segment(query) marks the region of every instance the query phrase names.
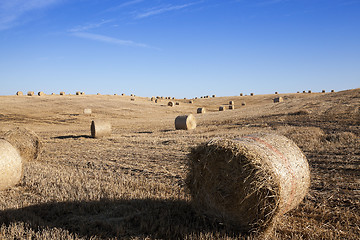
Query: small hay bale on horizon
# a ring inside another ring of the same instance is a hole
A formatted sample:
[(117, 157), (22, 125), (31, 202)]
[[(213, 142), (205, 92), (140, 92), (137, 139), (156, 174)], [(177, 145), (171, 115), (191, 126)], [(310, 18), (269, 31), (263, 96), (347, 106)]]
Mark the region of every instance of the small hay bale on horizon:
[(308, 90), (308, 93), (312, 93), (312, 91), (310, 90)]
[(192, 130), (196, 128), (196, 121), (195, 117), (191, 114), (187, 115), (177, 116), (175, 119), (175, 129), (178, 130)]
[(275, 103), (283, 102), (284, 101), (283, 97), (277, 97), (279, 98), (274, 98), (273, 101)]
[(112, 135), (111, 134), (112, 128), (110, 123), (108, 121), (102, 120), (97, 119), (92, 121), (90, 131), (91, 129), (91, 137), (94, 138), (99, 138)]
[(326, 93), (326, 91), (324, 90), (322, 90), (322, 93)]
[(65, 95), (65, 92), (61, 91), (63, 92), (60, 92), (61, 97), (62, 96)]
[(32, 91), (28, 91), (27, 96), (34, 96), (34, 92)]
[(10, 143), (4, 139), (0, 139), (0, 191), (5, 190), (14, 186), (19, 183), (22, 176), (22, 158), (19, 153), (17, 149)]
[(200, 114), (206, 113), (206, 109), (203, 107), (199, 107), (201, 108), (197, 108), (197, 113)]
[(36, 161), (40, 156), (42, 149), (42, 142), (39, 136), (33, 131), (29, 129), (22, 127), (18, 127), (11, 129), (3, 134), (1, 138), (7, 141), (11, 144), (19, 151), (20, 155), (24, 161), (29, 162)]
[(243, 93), (240, 93), (240, 96), (243, 96)]
[(23, 96), (23, 92), (21, 91), (17, 91), (16, 94), (18, 96)]
[(335, 91), (336, 90), (331, 90), (331, 93), (334, 93)]
[(189, 104), (193, 104), (193, 100), (189, 100)]
[(217, 96), (215, 94), (211, 96), (214, 98)]
[(275, 93), (276, 94), (278, 94), (277, 90)]
[(76, 91), (76, 94), (77, 96), (82, 94), (81, 93), (80, 91)]
[(101, 93), (97, 93), (98, 96), (102, 94)]
[(296, 144), (284, 136), (272, 134), (255, 134), (239, 138), (231, 139), (214, 138), (208, 142), (192, 148), (188, 162), (188, 172), (185, 182), (191, 196), (194, 208), (206, 215), (214, 217), (228, 226), (245, 233), (254, 233), (265, 236), (272, 232), (273, 228), (277, 221), (281, 220), (282, 215), (298, 206), (308, 192), (310, 185), (310, 176), (309, 165), (305, 156)]
[(38, 96), (44, 96), (46, 94), (44, 92), (40, 91), (39, 93), (38, 91)]
[(254, 93), (250, 93), (250, 96), (254, 96)]
[(170, 101), (168, 102), (168, 106), (173, 107), (174, 106), (174, 102)]
[(220, 106), (219, 109), (219, 111), (225, 111), (226, 108), (224, 106)]

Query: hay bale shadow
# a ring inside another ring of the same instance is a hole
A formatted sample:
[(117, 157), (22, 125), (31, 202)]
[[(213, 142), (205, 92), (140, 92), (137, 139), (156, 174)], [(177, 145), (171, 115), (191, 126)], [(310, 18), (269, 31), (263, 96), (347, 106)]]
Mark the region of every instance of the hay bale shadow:
[(54, 137), (51, 139), (72, 139), (87, 138), (93, 138), (89, 135), (68, 135), (64, 136), (60, 136)]
[(95, 236), (106, 239), (111, 238), (142, 238), (149, 237), (153, 239), (181, 239), (189, 235), (205, 233), (227, 236), (231, 235), (238, 236), (239, 233), (234, 232), (215, 220), (198, 215), (188, 202), (177, 200), (159, 200), (143, 199), (121, 200), (112, 200), (105, 199), (98, 201), (60, 202), (46, 203), (18, 209), (5, 210), (0, 212), (0, 223), (9, 226), (13, 223), (18, 222), (23, 222), (29, 226), (34, 231), (41, 231), (41, 229), (54, 228), (60, 228), (87, 239)]

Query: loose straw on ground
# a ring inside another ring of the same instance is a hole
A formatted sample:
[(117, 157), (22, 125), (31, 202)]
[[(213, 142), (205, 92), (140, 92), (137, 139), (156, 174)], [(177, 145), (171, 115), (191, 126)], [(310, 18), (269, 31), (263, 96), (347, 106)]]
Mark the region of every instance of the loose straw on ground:
[(186, 179), (186, 183), (192, 197), (193, 205), (202, 212), (211, 216), (240, 231), (261, 233), (265, 235), (271, 231), (276, 221), (281, 218), (283, 214), (298, 206), (308, 192), (310, 184), (310, 176), (309, 167), (306, 157), (293, 141), (283, 136), (272, 134), (256, 134), (234, 139), (227, 139), (215, 138), (208, 142), (193, 148), (189, 157), (188, 167), (189, 171)]

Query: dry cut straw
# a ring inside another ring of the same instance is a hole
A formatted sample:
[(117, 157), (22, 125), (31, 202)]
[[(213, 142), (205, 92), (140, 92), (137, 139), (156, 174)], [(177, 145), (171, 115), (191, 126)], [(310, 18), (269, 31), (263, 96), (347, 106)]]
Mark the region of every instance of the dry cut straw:
[(8, 131), (1, 137), (13, 145), (19, 152), (23, 160), (27, 162), (36, 161), (40, 156), (42, 149), (42, 142), (39, 136), (33, 131), (29, 129), (22, 127), (18, 127), (11, 129)]
[(191, 130), (196, 128), (196, 121), (195, 117), (191, 114), (187, 115), (177, 116), (175, 119), (175, 129), (180, 130)]
[(283, 136), (272, 134), (255, 134), (235, 139), (226, 139), (216, 138), (206, 143), (193, 148), (189, 157), (188, 167), (189, 171), (186, 180), (195, 208), (208, 215), (214, 217), (238, 230), (245, 232), (255, 232), (265, 235), (270, 233), (276, 221), (285, 213), (296, 207), (301, 202), (308, 191), (310, 184), (310, 174), (307, 159), (294, 142)]
[(3, 139), (0, 139), (0, 191), (7, 189), (14, 186), (15, 185), (20, 181), (22, 174), (22, 160), (16, 148), (15, 148), (7, 141)]

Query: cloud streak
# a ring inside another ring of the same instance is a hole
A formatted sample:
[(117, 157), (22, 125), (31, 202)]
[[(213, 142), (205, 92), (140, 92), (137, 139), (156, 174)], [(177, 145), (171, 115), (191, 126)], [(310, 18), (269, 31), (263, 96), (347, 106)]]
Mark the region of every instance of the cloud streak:
[(151, 48), (151, 47), (147, 45), (142, 43), (138, 43), (130, 40), (123, 40), (107, 36), (103, 35), (90, 33), (82, 32), (75, 32), (71, 35), (81, 38), (88, 39), (101, 42), (107, 43), (124, 46), (136, 47), (147, 48)]
[(0, 30), (3, 30), (11, 28), (15, 26), (21, 17), (27, 13), (37, 10), (52, 6), (61, 2), (65, 0), (12, 0), (10, 1), (0, 1)]
[(113, 20), (102, 20), (101, 22), (95, 23), (91, 23), (83, 25), (80, 25), (73, 28), (68, 31), (72, 32), (82, 32), (92, 29), (98, 28), (108, 23), (113, 22)]
[(137, 4), (142, 2), (145, 0), (134, 0), (126, 2), (125, 2), (121, 4), (114, 7), (110, 8), (105, 11), (106, 12), (116, 11), (125, 7)]
[(194, 3), (190, 3), (181, 5), (169, 5), (162, 7), (152, 8), (142, 13), (137, 14), (135, 17), (136, 19), (140, 19), (156, 15), (165, 13), (166, 12), (178, 10), (186, 8), (196, 4), (198, 3), (192, 2)]

